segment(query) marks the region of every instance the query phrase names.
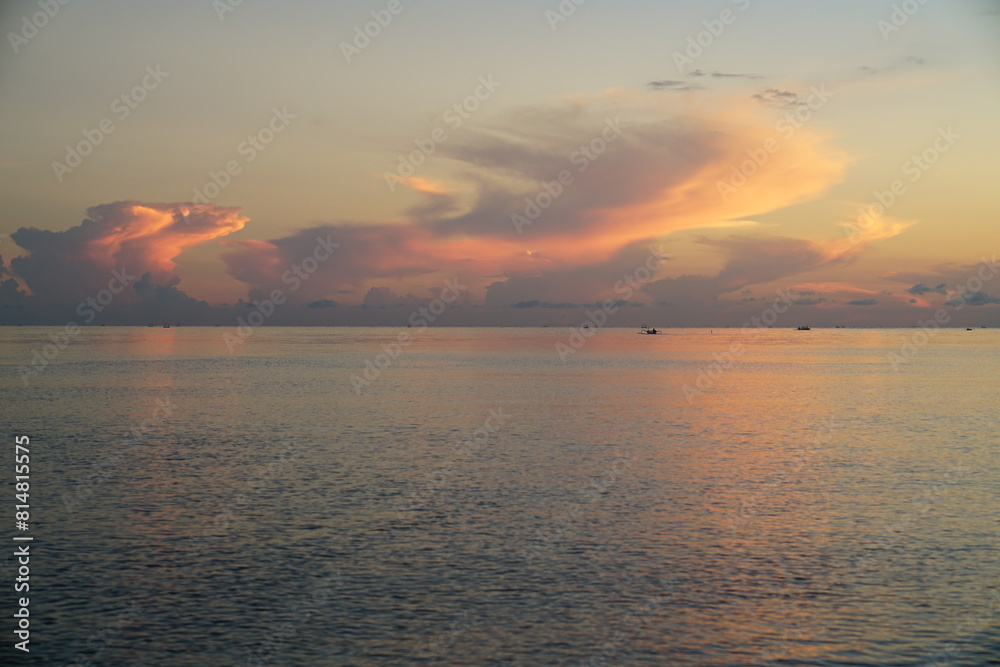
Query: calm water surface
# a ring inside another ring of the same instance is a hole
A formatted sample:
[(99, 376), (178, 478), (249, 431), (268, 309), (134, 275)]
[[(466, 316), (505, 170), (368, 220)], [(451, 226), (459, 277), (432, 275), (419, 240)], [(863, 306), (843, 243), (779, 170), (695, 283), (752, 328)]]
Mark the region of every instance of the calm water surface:
[[(418, 333), (397, 359), (377, 358), (401, 330), (372, 328), (262, 328), (231, 354), (219, 328), (87, 328), (26, 387), (16, 372), (57, 328), (0, 328), (4, 425), (11, 461), (14, 434), (31, 437), (31, 664), (156, 665), (979, 665), (1000, 664), (1000, 458), (997, 434), (1000, 331), (943, 330), (898, 369), (887, 362), (914, 330), (771, 330), (750, 336), (734, 330), (670, 330), (657, 338), (619, 329), (600, 330), (564, 362), (554, 348), (569, 339), (564, 329), (433, 329)], [(360, 393), (350, 378), (391, 361)], [(4, 557), (5, 581), (14, 577), (13, 558)], [(744, 346), (732, 361), (724, 354), (737, 342)]]

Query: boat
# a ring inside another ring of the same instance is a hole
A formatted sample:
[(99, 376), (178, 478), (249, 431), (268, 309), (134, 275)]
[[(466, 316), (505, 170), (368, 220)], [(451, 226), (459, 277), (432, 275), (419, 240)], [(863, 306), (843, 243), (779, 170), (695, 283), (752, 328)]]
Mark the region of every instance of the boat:
[(972, 331), (974, 330), (970, 327), (965, 330), (967, 331)]
[(641, 330), (637, 333), (647, 335), (658, 335), (662, 333), (655, 328), (649, 327), (646, 325), (642, 325)]
[(811, 327), (803, 325), (804, 326), (800, 326), (796, 329), (799, 331), (810, 331), (811, 329)]
[(167, 329), (171, 328), (170, 324), (164, 324), (163, 323), (162, 328)]

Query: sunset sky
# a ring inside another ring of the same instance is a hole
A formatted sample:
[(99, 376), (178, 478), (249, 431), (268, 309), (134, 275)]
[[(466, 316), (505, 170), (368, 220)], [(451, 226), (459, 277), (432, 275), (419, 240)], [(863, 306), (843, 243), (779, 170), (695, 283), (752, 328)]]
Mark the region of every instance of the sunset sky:
[(1000, 104), (1000, 5), (996, 0), (796, 2), (781, 0), (527, 2), (473, 3), (450, 0), (377, 0), (369, 2), (178, 0), (170, 3), (36, 0), (0, 4), (0, 176), (0, 323), (65, 324), (122, 273), (127, 284), (90, 324), (135, 324), (158, 321), (227, 325), (278, 289), (284, 298), (268, 324), (402, 324), (453, 280), (465, 288), (439, 325), (578, 325), (599, 302), (618, 301), (611, 325), (740, 326), (785, 294), (796, 305), (776, 326), (911, 326), (942, 307), (954, 313), (954, 324), (1000, 326), (1000, 276), (981, 267), (1000, 250), (996, 117)]

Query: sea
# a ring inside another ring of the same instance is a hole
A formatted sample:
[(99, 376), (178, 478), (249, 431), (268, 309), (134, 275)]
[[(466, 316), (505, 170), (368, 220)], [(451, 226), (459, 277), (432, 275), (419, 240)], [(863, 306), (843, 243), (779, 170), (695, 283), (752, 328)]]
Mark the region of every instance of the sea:
[[(5, 517), (2, 663), (41, 665), (358, 665), (976, 666), (1000, 664), (1000, 401), (1000, 331), (993, 329), (665, 329), (656, 337), (614, 328), (260, 328), (243, 337), (227, 327), (0, 328)], [(27, 485), (15, 488), (15, 458), (27, 455)], [(15, 648), (27, 623), (29, 653)]]

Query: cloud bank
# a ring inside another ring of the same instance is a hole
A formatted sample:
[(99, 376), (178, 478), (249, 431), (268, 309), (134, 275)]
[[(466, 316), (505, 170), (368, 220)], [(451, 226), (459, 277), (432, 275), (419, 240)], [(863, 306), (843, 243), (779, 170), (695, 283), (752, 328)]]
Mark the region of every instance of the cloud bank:
[[(719, 189), (756, 149), (775, 136), (773, 109), (745, 96), (706, 95), (679, 108), (676, 97), (641, 91), (615, 90), (605, 94), (516, 110), (489, 124), (464, 128), (393, 195), (409, 203), (399, 219), (368, 222), (337, 221), (314, 224), (272, 239), (224, 239), (249, 222), (237, 209), (210, 205), (121, 202), (94, 207), (82, 223), (60, 233), (24, 227), (11, 237), (26, 253), (10, 261), (9, 279), (0, 284), (0, 296), (8, 306), (28, 298), (44, 304), (73, 304), (105, 287), (113, 270), (125, 270), (137, 276), (123, 300), (208, 316), (213, 307), (180, 291), (175, 259), (189, 248), (217, 240), (226, 247), (221, 257), (226, 272), (247, 287), (246, 301), (216, 309), (242, 308), (286, 283), (288, 273), (310, 256), (321, 238), (340, 245), (335, 257), (316, 265), (289, 296), (289, 323), (329, 321), (316, 318), (348, 318), (419, 305), (439, 291), (444, 280), (459, 277), (468, 288), (457, 307), (511, 310), (526, 314), (585, 307), (612, 298), (636, 307), (667, 304), (689, 314), (719, 306), (721, 298), (748, 304), (740, 290), (853, 260), (871, 243), (902, 233), (907, 223), (885, 219), (850, 238), (822, 241), (750, 233), (753, 217), (820, 197), (841, 180), (851, 160), (824, 131), (804, 127), (786, 139), (742, 185), (721, 196)], [(614, 286), (643, 265), (663, 240), (683, 230), (714, 230), (698, 241), (724, 257), (724, 266), (714, 275), (670, 275), (670, 262), (658, 262), (649, 279), (625, 297)], [(740, 228), (739, 233), (718, 236), (726, 228)]]

